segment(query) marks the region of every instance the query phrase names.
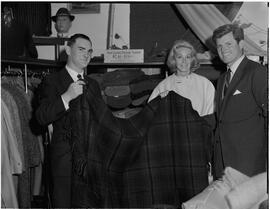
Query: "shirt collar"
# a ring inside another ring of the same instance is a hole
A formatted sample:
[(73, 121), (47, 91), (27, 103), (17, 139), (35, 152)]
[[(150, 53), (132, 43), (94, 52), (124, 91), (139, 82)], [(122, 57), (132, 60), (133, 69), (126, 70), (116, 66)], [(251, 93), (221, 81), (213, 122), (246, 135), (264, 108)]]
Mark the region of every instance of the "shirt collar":
[(176, 73), (173, 74), (175, 78), (176, 82), (181, 82), (191, 79), (193, 77), (193, 73), (191, 71), (191, 73), (185, 76), (177, 76)]
[(84, 78), (83, 71), (82, 73), (78, 73), (67, 65), (65, 66), (67, 70), (71, 77), (72, 77), (73, 81), (77, 81), (78, 80), (77, 75), (80, 74), (82, 78)]
[(227, 69), (230, 68), (231, 72), (234, 74), (236, 71), (238, 67), (244, 58), (244, 55), (243, 55), (239, 57), (238, 60), (235, 61), (231, 66), (227, 66)]
[(59, 33), (58, 32), (57, 37), (68, 38), (69, 38), (69, 33)]

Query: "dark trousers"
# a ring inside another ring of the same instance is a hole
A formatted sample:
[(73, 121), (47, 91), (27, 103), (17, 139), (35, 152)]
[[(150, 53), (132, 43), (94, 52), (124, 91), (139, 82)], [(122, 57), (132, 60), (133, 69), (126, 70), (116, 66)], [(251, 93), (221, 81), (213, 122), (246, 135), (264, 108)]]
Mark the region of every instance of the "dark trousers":
[(52, 207), (55, 208), (70, 208), (71, 206), (71, 177), (63, 176), (54, 176), (53, 178), (52, 176), (52, 181), (53, 185), (51, 197), (52, 197)]
[(52, 185), (51, 192), (51, 197), (52, 207), (55, 208), (71, 208), (71, 196), (72, 164), (72, 155), (70, 149), (67, 144), (63, 143), (58, 143), (60, 144), (53, 144), (51, 147), (50, 159), (51, 169), (51, 181)]

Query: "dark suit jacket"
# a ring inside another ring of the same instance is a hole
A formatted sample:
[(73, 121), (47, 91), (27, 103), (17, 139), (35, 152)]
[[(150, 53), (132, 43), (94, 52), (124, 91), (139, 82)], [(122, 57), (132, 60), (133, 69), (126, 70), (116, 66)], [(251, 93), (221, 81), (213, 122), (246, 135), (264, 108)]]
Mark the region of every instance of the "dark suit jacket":
[(83, 178), (88, 188), (86, 188), (81, 181), (75, 182), (74, 199), (75, 205), (86, 207), (102, 207), (147, 208), (157, 204), (168, 204), (178, 206), (201, 191), (208, 185), (207, 172), (207, 141), (211, 139), (211, 128), (192, 108), (191, 101), (171, 91), (165, 99), (158, 97), (150, 103), (139, 113), (128, 119), (115, 118), (102, 100), (97, 98), (89, 91), (83, 103), (74, 110), (72, 132), (74, 143), (74, 168), (75, 174)]
[[(57, 177), (62, 180), (62, 177), (66, 177), (66, 185), (71, 185), (71, 167), (72, 169), (71, 152), (72, 148), (71, 147), (71, 127), (69, 115), (70, 109), (66, 111), (62, 100), (61, 95), (66, 91), (69, 86), (73, 81), (71, 77), (65, 68), (60, 71), (52, 74), (45, 78), (46, 79), (42, 82), (41, 91), (41, 101), (39, 106), (36, 112), (36, 116), (38, 120), (41, 125), (47, 125), (51, 123), (53, 124), (53, 134), (50, 149), (51, 171), (52, 179), (54, 183), (54, 188), (52, 193), (53, 197), (57, 202), (55, 207), (70, 207), (71, 192), (70, 186), (67, 188), (63, 188), (63, 191), (61, 193), (61, 187), (63, 186), (58, 185)], [(101, 96), (99, 87), (96, 81), (86, 76), (87, 83)], [(58, 195), (54, 196), (55, 189), (57, 189), (57, 193), (59, 193), (59, 198)], [(74, 101), (73, 99), (70, 103), (70, 107)], [(74, 100), (79, 99), (79, 96)]]
[[(216, 102), (217, 106), (217, 127), (215, 137), (214, 169), (216, 177), (220, 177), (225, 166), (230, 166), (249, 176), (265, 171), (267, 155), (267, 140), (265, 126), (265, 118), (267, 110), (267, 70), (261, 65), (248, 59), (245, 57), (238, 67), (231, 81), (226, 94), (222, 102), (221, 94), (224, 82), (224, 74), (219, 78), (217, 88)], [(238, 92), (240, 94), (234, 94)]]

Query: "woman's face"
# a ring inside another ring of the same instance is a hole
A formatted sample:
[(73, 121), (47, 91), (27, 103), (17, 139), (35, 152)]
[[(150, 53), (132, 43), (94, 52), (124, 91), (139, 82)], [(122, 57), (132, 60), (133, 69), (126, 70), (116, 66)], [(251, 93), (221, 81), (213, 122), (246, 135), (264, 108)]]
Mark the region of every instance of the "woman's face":
[(176, 49), (174, 57), (176, 62), (177, 74), (177, 75), (179, 74), (183, 76), (190, 74), (191, 64), (193, 60), (192, 51), (190, 48), (185, 47), (181, 47), (181, 48)]

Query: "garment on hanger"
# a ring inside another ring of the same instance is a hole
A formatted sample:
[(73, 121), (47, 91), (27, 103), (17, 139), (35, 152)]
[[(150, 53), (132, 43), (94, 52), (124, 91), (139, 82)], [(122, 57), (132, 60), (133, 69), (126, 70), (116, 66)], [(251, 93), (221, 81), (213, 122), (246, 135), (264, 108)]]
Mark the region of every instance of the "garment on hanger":
[(22, 167), (23, 163), (18, 148), (18, 141), (15, 134), (11, 120), (10, 113), (6, 105), (1, 98), (1, 128), (1, 183), (1, 208), (18, 208), (17, 192), (16, 192), (18, 177), (12, 175), (17, 175), (22, 173)]
[[(18, 142), (18, 150), (21, 158), (22, 172), (18, 177), (18, 182), (15, 191), (16, 195), (13, 198), (17, 199), (18, 207), (28, 208), (31, 207), (32, 193), (32, 182), (36, 183), (32, 176), (30, 172), (38, 166), (41, 165), (43, 144), (42, 146), (42, 140), (38, 140), (38, 134), (41, 133), (36, 133), (37, 129), (33, 125), (31, 121), (33, 117), (33, 107), (32, 107), (34, 95), (34, 87), (28, 88), (27, 94), (25, 91), (25, 85), (24, 80), (23, 73), (17, 69), (13, 69), (10, 71), (2, 72), (1, 83), (1, 97), (6, 104), (7, 104), (7, 108), (10, 113), (15, 135)], [(30, 87), (30, 78), (27, 85)]]

